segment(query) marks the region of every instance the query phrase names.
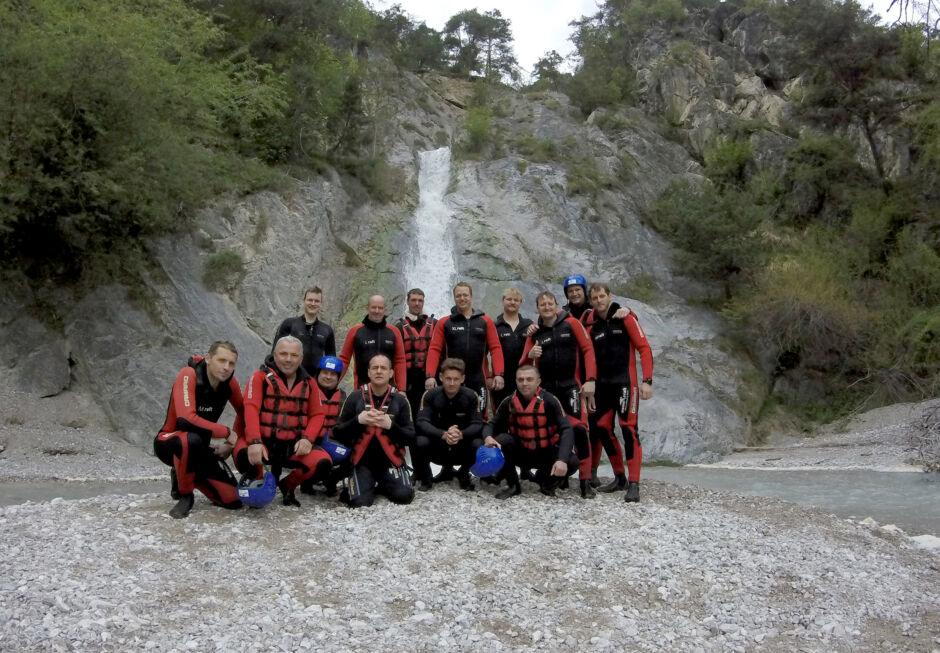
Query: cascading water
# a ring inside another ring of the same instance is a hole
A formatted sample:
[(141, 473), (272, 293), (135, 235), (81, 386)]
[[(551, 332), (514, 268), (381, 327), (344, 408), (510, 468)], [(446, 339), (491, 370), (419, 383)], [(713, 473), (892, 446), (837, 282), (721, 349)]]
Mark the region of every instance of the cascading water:
[(425, 291), (425, 312), (438, 316), (447, 315), (452, 304), (452, 288), (457, 276), (453, 236), (450, 230), (452, 215), (444, 200), (450, 178), (451, 153), (448, 147), (422, 152), (419, 156), (419, 205), (415, 214), (415, 248), (405, 269), (406, 289), (417, 287)]

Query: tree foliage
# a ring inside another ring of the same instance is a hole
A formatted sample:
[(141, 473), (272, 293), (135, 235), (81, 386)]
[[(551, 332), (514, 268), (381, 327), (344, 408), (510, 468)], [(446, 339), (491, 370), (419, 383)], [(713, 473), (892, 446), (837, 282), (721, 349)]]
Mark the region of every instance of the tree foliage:
[(450, 18), (443, 29), (444, 45), (447, 50), (452, 71), (465, 76), (476, 74), (488, 79), (507, 77), (513, 79), (518, 79), (517, 63), (512, 48), (512, 37), (509, 20), (502, 17), (500, 11), (496, 9), (482, 13), (474, 9), (459, 12)]

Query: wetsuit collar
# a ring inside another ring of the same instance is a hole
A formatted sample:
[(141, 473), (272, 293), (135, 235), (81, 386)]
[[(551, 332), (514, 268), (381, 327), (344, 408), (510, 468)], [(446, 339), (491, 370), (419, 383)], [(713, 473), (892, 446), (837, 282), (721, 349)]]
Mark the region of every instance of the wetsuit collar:
[(544, 324), (541, 315), (538, 320), (538, 324), (539, 328), (552, 328), (565, 320), (570, 314), (565, 310), (561, 310), (556, 314), (556, 318), (554, 322), (551, 327)]
[(454, 304), (451, 309), (451, 319), (460, 319), (467, 320), (484, 315), (483, 311), (475, 308), (471, 308), (471, 314), (469, 317), (465, 317)]
[[(260, 369), (265, 372), (270, 371), (274, 372), (286, 385), (287, 381), (285, 375), (278, 367), (273, 356), (269, 354), (262, 365)], [(295, 373), (295, 383), (309, 379), (309, 375), (301, 364)]]
[(385, 327), (387, 322), (386, 318), (384, 316), (380, 322), (375, 322), (369, 319), (368, 314), (363, 318), (362, 323), (367, 327), (375, 329), (381, 329)]
[(600, 315), (595, 309), (595, 316), (596, 314), (598, 319), (608, 320), (610, 316), (617, 312), (621, 307), (617, 302), (612, 301), (609, 305), (605, 315)]

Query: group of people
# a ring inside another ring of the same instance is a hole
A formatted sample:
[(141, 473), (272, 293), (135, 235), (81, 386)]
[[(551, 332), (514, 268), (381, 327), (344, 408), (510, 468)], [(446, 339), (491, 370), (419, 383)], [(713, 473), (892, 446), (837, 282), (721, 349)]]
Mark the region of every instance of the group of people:
[[(317, 486), (352, 507), (369, 506), (379, 494), (396, 503), (411, 503), (416, 493), (455, 478), (462, 489), (474, 490), (473, 465), (488, 448), (498, 449), (503, 461), (498, 473), (482, 480), (508, 486), (495, 493), (500, 500), (521, 494), (522, 480), (535, 481), (543, 494), (553, 496), (577, 470), (581, 497), (591, 499), (599, 492), (624, 492), (624, 501), (638, 502), (642, 449), (637, 429), (638, 401), (652, 397), (652, 351), (635, 313), (613, 301), (609, 286), (573, 274), (564, 280), (565, 306), (548, 290), (536, 296), (537, 321), (520, 316), (523, 294), (511, 287), (502, 294), (503, 313), (494, 320), (473, 307), (472, 286), (462, 281), (453, 288), (454, 305), (449, 315), (437, 319), (424, 313), (425, 292), (416, 288), (407, 293), (407, 312), (393, 325), (387, 322), (385, 299), (378, 294), (369, 298), (366, 317), (349, 330), (337, 357), (334, 331), (319, 318), (324, 293), (317, 286), (305, 290), (302, 315), (284, 320), (276, 332), (271, 353), (242, 389), (233, 375), (239, 352), (230, 341), (215, 341), (205, 356), (192, 356), (175, 378), (164, 424), (154, 442), (154, 453), (171, 468), (172, 517), (186, 517), (193, 507), (196, 488), (214, 504), (228, 508), (242, 507), (240, 488), (272, 474), (285, 505), (300, 506), (296, 491), (312, 493)], [(614, 472), (613, 480), (601, 486), (596, 473), (604, 450)], [(231, 428), (218, 422), (227, 403), (237, 415)], [(351, 370), (355, 389), (347, 395), (338, 385)], [(241, 480), (237, 481), (226, 460), (231, 457)], [(433, 477), (432, 462), (442, 469)], [(619, 423), (623, 442), (614, 431)]]

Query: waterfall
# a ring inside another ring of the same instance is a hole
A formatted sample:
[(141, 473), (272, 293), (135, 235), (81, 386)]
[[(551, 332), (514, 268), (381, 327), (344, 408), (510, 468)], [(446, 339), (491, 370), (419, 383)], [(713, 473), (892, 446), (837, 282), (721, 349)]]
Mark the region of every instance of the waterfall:
[(448, 314), (452, 303), (452, 287), (457, 278), (454, 245), (454, 235), (450, 232), (451, 213), (444, 200), (450, 178), (451, 151), (445, 147), (436, 150), (423, 152), (419, 154), (419, 205), (414, 216), (415, 242), (414, 249), (405, 268), (406, 290), (416, 287), (425, 291), (425, 312), (439, 316)]

